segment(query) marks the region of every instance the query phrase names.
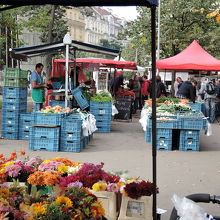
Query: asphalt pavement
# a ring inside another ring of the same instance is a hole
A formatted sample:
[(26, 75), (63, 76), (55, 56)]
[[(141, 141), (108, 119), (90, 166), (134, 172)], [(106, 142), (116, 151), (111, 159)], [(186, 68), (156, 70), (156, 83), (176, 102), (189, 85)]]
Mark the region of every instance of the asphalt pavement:
[[(152, 149), (150, 145), (145, 142), (142, 127), (138, 121), (140, 117), (136, 116), (131, 122), (124, 122), (112, 121), (112, 133), (95, 133), (94, 138), (89, 144), (86, 149), (80, 153), (64, 152), (54, 152), (28, 151), (28, 141), (14, 140), (0, 140), (1, 153), (8, 154), (14, 151), (19, 152), (25, 150), (28, 156), (39, 156), (45, 159), (55, 157), (67, 157), (72, 160), (77, 161), (97, 163), (104, 162), (104, 168), (108, 171), (128, 171), (129, 176), (139, 177), (148, 180), (152, 180)], [(169, 219), (170, 212), (172, 208), (171, 196), (175, 193), (180, 196), (188, 195), (194, 193), (207, 193), (220, 195), (220, 135), (220, 124), (216, 123), (212, 125), (213, 135), (208, 137), (201, 133), (201, 152), (160, 151), (157, 151), (157, 184), (159, 188), (158, 201), (158, 207), (169, 211), (163, 215), (161, 219)], [(215, 205), (205, 205), (205, 210), (211, 214), (220, 216), (219, 206)]]

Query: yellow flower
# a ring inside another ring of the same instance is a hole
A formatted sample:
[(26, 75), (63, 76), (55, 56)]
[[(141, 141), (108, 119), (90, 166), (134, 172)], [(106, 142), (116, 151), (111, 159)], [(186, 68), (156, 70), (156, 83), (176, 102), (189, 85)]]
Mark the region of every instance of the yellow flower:
[(92, 189), (95, 191), (105, 191), (107, 187), (108, 186), (104, 183), (102, 182), (98, 182), (94, 184), (93, 183)]
[(12, 162), (8, 162), (5, 164), (4, 165), (5, 168), (15, 163), (13, 160)]
[(67, 173), (68, 169), (68, 167), (64, 165), (61, 165), (57, 167), (57, 171), (60, 172)]
[(61, 197), (57, 197), (55, 201), (57, 204), (63, 205), (67, 208), (69, 208), (73, 206), (73, 203), (72, 202), (68, 197), (60, 196)]
[(220, 15), (217, 15), (216, 18), (216, 22), (219, 23), (220, 23)]
[(207, 18), (211, 18), (217, 16), (219, 12), (217, 9), (216, 11), (214, 11), (206, 15)]
[(48, 163), (52, 160), (46, 160), (41, 163)]
[(34, 215), (38, 216), (39, 215), (45, 215), (46, 213), (46, 208), (44, 207), (42, 203), (34, 203), (34, 205), (33, 203), (31, 207), (33, 210)]
[(9, 196), (9, 190), (8, 189), (4, 189), (0, 188), (0, 196), (6, 198), (10, 197)]

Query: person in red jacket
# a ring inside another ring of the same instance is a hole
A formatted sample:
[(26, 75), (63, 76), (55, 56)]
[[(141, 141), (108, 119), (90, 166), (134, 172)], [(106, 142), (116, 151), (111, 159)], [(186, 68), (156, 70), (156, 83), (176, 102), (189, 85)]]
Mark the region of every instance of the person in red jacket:
[(142, 80), (143, 78), (143, 82), (141, 88), (142, 101), (142, 105), (144, 105), (144, 101), (147, 100), (148, 100), (149, 91), (148, 91), (150, 83), (149, 79), (148, 81), (148, 77), (147, 75), (143, 75)]

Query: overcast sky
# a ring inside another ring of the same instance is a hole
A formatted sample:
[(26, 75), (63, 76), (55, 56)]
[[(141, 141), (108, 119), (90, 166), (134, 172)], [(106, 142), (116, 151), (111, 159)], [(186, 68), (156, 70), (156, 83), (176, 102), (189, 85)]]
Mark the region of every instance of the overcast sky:
[(123, 7), (124, 6), (120, 7), (106, 7), (112, 9), (114, 15), (115, 14), (119, 16), (119, 17), (123, 17), (127, 20), (133, 20), (137, 17), (137, 13), (136, 8), (135, 6)]

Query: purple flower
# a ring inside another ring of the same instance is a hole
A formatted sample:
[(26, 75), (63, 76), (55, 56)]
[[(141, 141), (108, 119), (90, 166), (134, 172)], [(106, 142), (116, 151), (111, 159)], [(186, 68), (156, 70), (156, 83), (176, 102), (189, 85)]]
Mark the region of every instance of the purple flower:
[(27, 166), (29, 166), (33, 167), (39, 165), (39, 164), (41, 161), (41, 159), (37, 157), (37, 158), (34, 157), (32, 158), (28, 161), (26, 163)]
[(108, 184), (107, 187), (107, 191), (112, 192), (119, 192), (120, 188), (119, 187), (116, 183), (110, 183), (112, 184)]
[(63, 164), (63, 163), (55, 161), (51, 161), (48, 163), (41, 163), (39, 167), (38, 168), (39, 171), (54, 171), (56, 170), (58, 166), (62, 166)]
[(78, 187), (79, 188), (83, 187), (83, 184), (81, 182), (77, 181), (75, 182), (70, 183), (66, 186), (69, 188), (73, 188)]
[(6, 170), (7, 171), (9, 176), (13, 177), (17, 177), (19, 174), (19, 173), (22, 169), (22, 167), (18, 165), (13, 164), (13, 165), (7, 167)]
[(28, 166), (25, 165), (24, 168), (24, 170), (28, 172), (28, 173), (32, 173), (33, 169), (32, 167)]

